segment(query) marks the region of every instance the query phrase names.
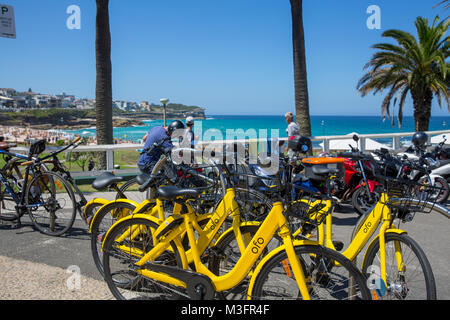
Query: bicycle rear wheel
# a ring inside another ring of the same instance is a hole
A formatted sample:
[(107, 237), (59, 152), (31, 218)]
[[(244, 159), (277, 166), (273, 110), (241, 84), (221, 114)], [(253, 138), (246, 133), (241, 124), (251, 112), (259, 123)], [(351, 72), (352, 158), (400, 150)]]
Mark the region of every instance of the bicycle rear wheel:
[[(311, 299), (318, 300), (352, 300), (371, 299), (370, 293), (367, 287), (365, 278), (351, 262), (341, 254), (335, 251), (320, 246), (312, 245), (299, 245), (294, 247), (297, 255), (302, 265)], [(252, 299), (287, 300), (298, 300), (302, 298), (285, 251), (280, 251), (266, 262), (257, 275), (252, 292), (248, 292)], [(339, 267), (332, 266), (336, 263), (339, 263)]]
[(28, 209), (29, 215), (34, 226), (42, 233), (53, 236), (58, 236), (63, 234), (71, 228), (75, 220), (76, 212), (75, 198), (71, 187), (66, 180), (62, 178), (59, 174), (52, 172), (42, 172), (35, 176), (27, 183), (27, 187), (25, 193), (25, 204)]

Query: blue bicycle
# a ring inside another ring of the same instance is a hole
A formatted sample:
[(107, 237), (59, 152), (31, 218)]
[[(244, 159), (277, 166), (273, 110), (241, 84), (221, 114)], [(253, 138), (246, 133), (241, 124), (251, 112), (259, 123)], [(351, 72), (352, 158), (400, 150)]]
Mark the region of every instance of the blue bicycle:
[(76, 200), (72, 189), (68, 182), (58, 173), (47, 170), (43, 162), (53, 154), (40, 158), (38, 157), (46, 148), (46, 140), (38, 140), (31, 145), (27, 156), (9, 151), (10, 146), (4, 142), (0, 142), (0, 152), (6, 163), (0, 170), (0, 220), (16, 222), (16, 227), (21, 227), (21, 217), (27, 212), (33, 224), (39, 231), (47, 235), (58, 236), (63, 234), (71, 228), (74, 222), (76, 213)]

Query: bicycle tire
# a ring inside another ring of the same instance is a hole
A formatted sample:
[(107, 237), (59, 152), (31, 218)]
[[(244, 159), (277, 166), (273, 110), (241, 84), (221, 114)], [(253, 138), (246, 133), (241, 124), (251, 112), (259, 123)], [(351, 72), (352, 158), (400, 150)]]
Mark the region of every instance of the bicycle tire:
[[(141, 192), (137, 189), (139, 189), (140, 185), (137, 181), (137, 178), (133, 178), (121, 185), (119, 189), (122, 194), (124, 194), (126, 199), (129, 199), (134, 201), (138, 203), (141, 203), (146, 200), (150, 197), (150, 192), (148, 189), (144, 192)], [(122, 198), (121, 197), (119, 192), (116, 196), (116, 199)]]
[(23, 214), (18, 213), (16, 207), (17, 203), (15, 201), (8, 192), (3, 184), (1, 184), (0, 187), (0, 220), (7, 221), (14, 221), (20, 218)]
[[(118, 216), (122, 217), (125, 212), (116, 212), (119, 210), (128, 210), (130, 214), (133, 210), (134, 212), (135, 206), (129, 203), (121, 202), (112, 202), (102, 207), (101, 211), (97, 212), (96, 217), (92, 224), (91, 228), (91, 252), (93, 257), (94, 263), (103, 278), (104, 275), (103, 265), (102, 263), (103, 255), (101, 251), (101, 247), (104, 237), (106, 233), (109, 229), (117, 220)], [(110, 218), (112, 219), (106, 219), (106, 217)]]
[[(58, 174), (54, 172), (45, 171), (40, 173), (32, 178), (27, 184), (24, 201), (28, 208), (28, 212), (33, 225), (42, 233), (53, 236), (60, 236), (69, 230), (73, 225), (76, 215), (75, 197), (71, 188), (67, 181)], [(43, 203), (40, 202), (43, 196), (47, 191), (51, 196)], [(42, 213), (38, 215), (37, 210), (43, 207)], [(58, 209), (59, 217), (55, 214)], [(58, 220), (61, 221), (61, 224), (55, 222)], [(61, 190), (58, 194), (57, 189)], [(39, 191), (42, 188), (44, 192)], [(71, 204), (71, 208), (67, 207)]]
[[(341, 254), (337, 252), (318, 245), (295, 245), (294, 249), (299, 258), (307, 280), (307, 285), (312, 299), (343, 300), (351, 298), (353, 300), (370, 300), (371, 296), (366, 284), (366, 279), (352, 263), (352, 262)], [(256, 276), (252, 292), (250, 294), (252, 299), (258, 300), (263, 299), (301, 299), (301, 295), (289, 265), (286, 252), (283, 250), (276, 254), (264, 263), (261, 269)], [(348, 287), (344, 289), (345, 284), (349, 285), (351, 279), (353, 279), (354, 286), (352, 288), (354, 292)], [(340, 263), (340, 267), (330, 267), (334, 262)], [(337, 292), (328, 292), (328, 289), (332, 289), (336, 285)], [(275, 290), (277, 285), (281, 287), (277, 293)]]
[[(403, 234), (387, 233), (386, 236), (386, 274), (388, 285), (385, 295), (378, 298), (383, 299), (404, 299), (408, 298), (412, 299), (429, 300), (436, 300), (436, 286), (434, 277), (431, 266), (425, 254), (417, 242), (407, 235)], [(398, 270), (397, 263), (395, 259), (395, 253), (389, 254), (389, 249), (397, 242), (401, 244), (402, 252), (402, 261), (404, 255), (410, 262), (414, 262), (413, 254), (417, 259), (416, 265), (410, 263), (406, 268), (406, 272), (410, 270), (418, 272), (421, 270), (423, 275), (424, 287), (421, 286), (412, 292), (415, 287), (412, 285), (417, 284), (422, 278), (414, 281), (413, 277), (416, 273), (401, 274)], [(366, 253), (366, 257), (363, 262), (362, 272), (368, 277), (370, 277), (369, 266), (375, 266), (379, 268), (379, 240), (377, 239)], [(404, 253), (408, 247), (411, 250), (411, 254), (405, 255)], [(390, 262), (393, 267), (388, 267)]]
[[(133, 270), (134, 263), (147, 252), (153, 247), (153, 241), (151, 233), (139, 235), (142, 242), (138, 242), (128, 238), (124, 239), (124, 242), (143, 252), (139, 257), (136, 252), (132, 254), (115, 248), (114, 243), (118, 236), (123, 234), (127, 228), (132, 228), (133, 225), (138, 226), (139, 230), (146, 230), (157, 229), (159, 225), (149, 220), (141, 218), (135, 218), (122, 221), (115, 225), (109, 232), (107, 236), (104, 240), (103, 253), (103, 258), (104, 278), (111, 292), (116, 299), (121, 300), (135, 299), (144, 300), (148, 299), (153, 300), (179, 298), (179, 293), (183, 293), (184, 289), (176, 287), (147, 278), (140, 275)], [(154, 263), (161, 263), (165, 265), (178, 266), (180, 268), (181, 264), (176, 246), (172, 243), (172, 251), (168, 250), (162, 253)]]
[[(89, 226), (91, 222), (93, 217), (100, 207), (101, 207), (106, 203), (103, 201), (96, 201), (97, 198), (95, 198), (92, 202), (92, 200), (87, 203), (84, 208), (82, 217), (86, 222)], [(103, 199), (102, 199), (100, 200), (105, 200)]]
[(383, 190), (382, 187), (377, 188), (376, 186), (372, 193), (372, 197), (374, 197), (370, 203), (368, 199), (367, 198), (367, 191), (365, 187), (362, 186), (353, 192), (351, 199), (351, 203), (356, 212), (359, 216), (363, 215), (363, 214), (377, 203), (381, 197), (381, 194)]
[(445, 203), (448, 199), (450, 194), (450, 188), (448, 182), (442, 177), (436, 177), (434, 181), (434, 186), (435, 186), (442, 189), (441, 193), (437, 196), (436, 201), (436, 202), (441, 204)]

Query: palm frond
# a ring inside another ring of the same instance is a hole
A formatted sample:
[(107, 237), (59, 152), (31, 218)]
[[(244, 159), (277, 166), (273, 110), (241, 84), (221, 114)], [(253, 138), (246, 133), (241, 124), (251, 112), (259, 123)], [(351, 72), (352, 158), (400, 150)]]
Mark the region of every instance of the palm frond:
[[(397, 43), (379, 43), (372, 46), (376, 51), (364, 67), (365, 72), (358, 82), (356, 87), (359, 94), (363, 97), (369, 93), (378, 94), (388, 91), (381, 104), (381, 112), (383, 120), (391, 115), (391, 105), (393, 113), (398, 101), (398, 124), (401, 128), (405, 101), (409, 92), (413, 96), (414, 108), (431, 108), (431, 106), (424, 106), (425, 100), (430, 104), (433, 96), (437, 97), (438, 102), (441, 107), (444, 100), (447, 102), (447, 107), (450, 111), (449, 100), (450, 67), (446, 60), (450, 54), (449, 36), (446, 35), (450, 23), (448, 19), (440, 21), (437, 15), (430, 25), (428, 19), (419, 16), (415, 22), (417, 38), (405, 31), (394, 29), (386, 30), (381, 36), (393, 39)], [(423, 99), (426, 92), (428, 99)], [(429, 97), (431, 92), (431, 100)]]

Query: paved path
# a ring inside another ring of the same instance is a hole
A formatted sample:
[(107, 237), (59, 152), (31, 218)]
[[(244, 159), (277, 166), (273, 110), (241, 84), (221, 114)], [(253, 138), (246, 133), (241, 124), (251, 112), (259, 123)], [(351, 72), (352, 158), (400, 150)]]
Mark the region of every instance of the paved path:
[[(62, 237), (49, 237), (34, 230), (28, 218), (24, 216), (22, 228), (12, 230), (9, 224), (0, 224), (0, 300), (19, 299), (91, 300), (112, 299), (111, 294), (99, 274), (91, 258), (89, 235), (86, 225), (78, 218), (69, 233)], [(435, 213), (429, 214), (416, 214), (415, 219), (410, 223), (401, 225), (421, 246), (427, 255), (433, 269), (437, 286), (438, 299), (445, 300), (450, 300), (450, 274), (448, 270), (450, 262), (450, 220)], [(335, 237), (348, 245), (352, 230), (358, 216), (348, 207), (343, 206), (334, 217), (334, 227)], [(112, 199), (110, 194), (102, 194), (97, 193), (88, 195), (88, 200), (98, 196)], [(76, 277), (72, 270), (79, 270), (80, 278)]]

